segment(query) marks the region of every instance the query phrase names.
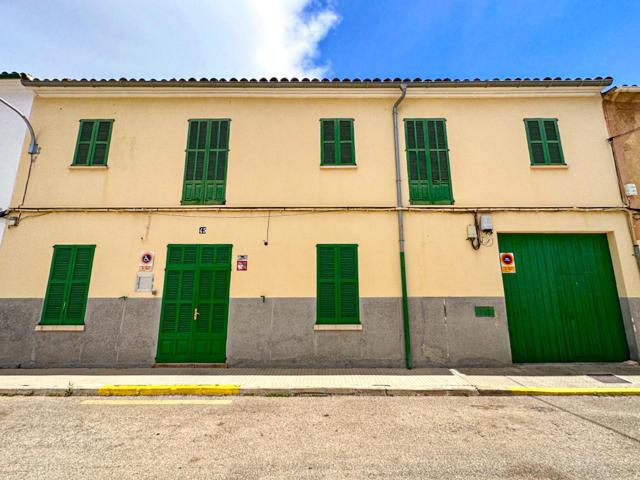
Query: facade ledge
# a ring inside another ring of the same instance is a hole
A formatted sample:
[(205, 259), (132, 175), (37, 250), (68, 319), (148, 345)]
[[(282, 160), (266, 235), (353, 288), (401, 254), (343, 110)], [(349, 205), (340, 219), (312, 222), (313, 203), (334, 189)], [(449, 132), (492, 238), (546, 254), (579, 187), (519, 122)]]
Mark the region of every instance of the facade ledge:
[(36, 325), (35, 330), (36, 331), (61, 332), (83, 332), (85, 329), (85, 325)]
[(69, 165), (68, 168), (70, 170), (108, 170), (108, 165)]
[(530, 168), (534, 170), (544, 170), (548, 169), (552, 170), (557, 169), (564, 170), (569, 168), (569, 165), (565, 164), (561, 165), (530, 165)]
[[(398, 94), (398, 86), (366, 87), (316, 87), (312, 86), (298, 87), (264, 87), (256, 88), (237, 86), (184, 86), (174, 87), (152, 86), (102, 86), (98, 88), (85, 86), (29, 85), (37, 96), (48, 98), (62, 98), (66, 97), (87, 98), (103, 97), (110, 98), (127, 97), (131, 98), (150, 97), (154, 98), (163, 97), (183, 98), (188, 97), (255, 98), (396, 98)], [(498, 86), (454, 87), (432, 87), (410, 86), (407, 98), (509, 98), (600, 97), (602, 85), (594, 86), (532, 86), (510, 87)]]
[(362, 324), (314, 324), (314, 331), (362, 331)]
[(325, 169), (329, 170), (334, 169), (338, 170), (345, 169), (357, 169), (357, 165), (320, 165), (321, 170)]

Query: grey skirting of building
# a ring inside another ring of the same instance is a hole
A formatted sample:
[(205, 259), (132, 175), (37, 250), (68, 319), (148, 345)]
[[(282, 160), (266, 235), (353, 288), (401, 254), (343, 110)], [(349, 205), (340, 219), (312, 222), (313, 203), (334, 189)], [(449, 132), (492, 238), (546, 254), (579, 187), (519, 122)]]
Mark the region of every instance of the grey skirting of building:
[[(227, 346), (227, 362), (230, 366), (255, 367), (404, 367), (404, 356), (401, 305), (401, 298), (360, 298), (362, 331), (315, 331), (315, 298), (266, 298), (231, 299)], [(161, 299), (91, 298), (88, 302), (84, 332), (36, 331), (42, 309), (42, 299), (0, 299), (0, 367), (111, 367), (152, 366), (155, 362)], [(413, 366), (492, 366), (510, 364), (511, 357), (504, 301), (502, 297), (431, 297), (409, 299)], [(475, 317), (474, 306), (493, 306), (496, 317)]]

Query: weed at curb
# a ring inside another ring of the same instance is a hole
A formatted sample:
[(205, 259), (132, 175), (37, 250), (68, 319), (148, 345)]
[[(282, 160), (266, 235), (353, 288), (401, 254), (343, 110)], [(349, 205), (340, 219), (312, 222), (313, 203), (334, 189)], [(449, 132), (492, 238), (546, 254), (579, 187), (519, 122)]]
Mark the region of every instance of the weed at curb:
[(72, 382), (69, 382), (64, 394), (65, 397), (72, 396), (74, 391), (73, 384)]

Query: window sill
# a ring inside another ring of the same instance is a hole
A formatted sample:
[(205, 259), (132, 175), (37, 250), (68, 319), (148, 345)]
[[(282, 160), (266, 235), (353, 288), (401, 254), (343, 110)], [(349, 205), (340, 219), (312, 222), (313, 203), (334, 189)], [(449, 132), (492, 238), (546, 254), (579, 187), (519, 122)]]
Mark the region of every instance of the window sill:
[(62, 332), (81, 332), (85, 330), (85, 325), (36, 325), (35, 330), (36, 331)]
[(314, 324), (314, 331), (362, 331), (362, 324)]
[(543, 165), (530, 165), (530, 168), (535, 170), (556, 169), (561, 169), (561, 170), (570, 168), (569, 167), (569, 166), (565, 164), (560, 165), (560, 164), (556, 165), (547, 164)]
[(106, 170), (108, 169), (108, 165), (70, 165), (67, 167), (71, 170)]
[(338, 170), (343, 169), (356, 169), (358, 165), (320, 165), (320, 169), (332, 170), (334, 169)]

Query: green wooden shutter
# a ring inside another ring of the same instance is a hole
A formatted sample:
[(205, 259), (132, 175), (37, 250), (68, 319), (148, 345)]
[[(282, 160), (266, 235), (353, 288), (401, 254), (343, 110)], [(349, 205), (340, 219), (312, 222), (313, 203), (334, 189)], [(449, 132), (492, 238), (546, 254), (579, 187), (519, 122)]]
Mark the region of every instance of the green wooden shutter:
[(317, 324), (359, 324), (359, 301), (358, 282), (357, 245), (317, 245)]
[(92, 162), (93, 165), (106, 165), (112, 126), (112, 121), (96, 121), (94, 124), (95, 138)]
[(93, 136), (94, 121), (82, 120), (81, 119), (76, 149), (73, 162), (74, 165), (89, 165), (90, 159), (90, 154)]
[(41, 324), (59, 324), (82, 325), (84, 321), (93, 258), (95, 246), (59, 246), (54, 246), (54, 250), (48, 284), (44, 302), (41, 320)]
[(70, 273), (69, 281), (67, 307), (64, 320), (64, 324), (80, 325), (84, 323), (84, 318), (88, 294), (94, 251), (94, 246), (76, 246), (75, 251), (73, 267)]
[(336, 146), (336, 120), (321, 120), (321, 165), (336, 165), (337, 161)]
[(357, 245), (342, 245), (337, 247), (339, 252), (339, 293), (340, 323), (351, 324), (355, 324), (359, 323), (359, 304), (358, 281)]
[(338, 297), (337, 290), (338, 284), (337, 277), (336, 254), (336, 247), (333, 245), (317, 245), (317, 324), (327, 324), (338, 323), (338, 308), (337, 301)]
[(108, 153), (111, 135), (113, 120), (81, 120), (80, 125), (74, 158), (72, 164), (80, 166), (105, 165), (107, 164)]
[(556, 119), (524, 119), (530, 156), (531, 165), (564, 165), (564, 159), (560, 139), (559, 131)]
[(321, 119), (321, 165), (355, 165), (355, 153), (354, 134), (353, 119)]
[(449, 204), (453, 203), (446, 130), (446, 125), (444, 119), (406, 119), (405, 125), (406, 149), (410, 199), (411, 203), (418, 204)]
[(226, 184), (229, 144), (229, 120), (191, 120), (189, 124), (185, 164), (182, 204), (225, 204)]
[(62, 324), (63, 314), (65, 309), (67, 285), (72, 264), (73, 250), (73, 246), (55, 246), (53, 254), (49, 278), (44, 303), (41, 321), (41, 324)]

